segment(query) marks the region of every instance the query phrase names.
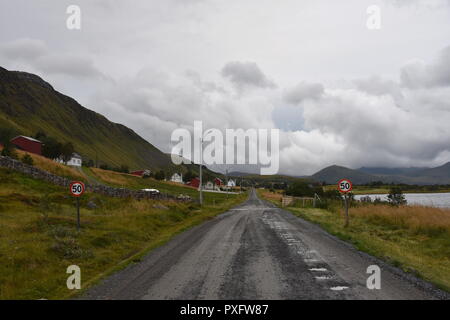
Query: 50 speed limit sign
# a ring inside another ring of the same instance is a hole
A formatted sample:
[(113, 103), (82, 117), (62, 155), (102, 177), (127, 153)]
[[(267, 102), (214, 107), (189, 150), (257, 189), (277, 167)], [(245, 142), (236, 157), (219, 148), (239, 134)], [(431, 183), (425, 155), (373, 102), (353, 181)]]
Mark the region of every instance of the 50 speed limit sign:
[(75, 181), (70, 184), (70, 193), (75, 197), (80, 197), (85, 191), (85, 186), (83, 182)]
[(338, 187), (339, 191), (343, 193), (347, 193), (351, 191), (353, 187), (351, 181), (347, 179), (341, 179), (338, 183)]

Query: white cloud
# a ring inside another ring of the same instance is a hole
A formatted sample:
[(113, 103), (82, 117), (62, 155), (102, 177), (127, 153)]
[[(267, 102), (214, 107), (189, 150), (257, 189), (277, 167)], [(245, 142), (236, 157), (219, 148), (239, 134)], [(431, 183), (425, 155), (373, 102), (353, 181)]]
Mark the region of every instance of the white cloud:
[[(192, 127), (194, 120), (203, 120), (208, 128), (281, 128), (281, 171), (297, 175), (313, 172), (333, 163), (354, 167), (363, 166), (436, 165), (449, 160), (450, 49), (446, 48), (436, 60), (431, 59), (436, 52), (449, 45), (450, 33), (448, 0), (421, 1), (384, 1), (382, 7), (382, 30), (373, 33), (366, 28), (366, 6), (359, 0), (336, 2), (320, 0), (310, 2), (287, 0), (281, 4), (270, 0), (228, 1), (157, 1), (135, 0), (133, 6), (121, 1), (77, 1), (82, 11), (82, 31), (70, 32), (65, 26), (66, 8), (70, 1), (39, 1), (17, 0), (2, 3), (2, 12), (9, 12), (0, 21), (0, 55), (2, 66), (11, 69), (35, 72), (57, 89), (77, 99), (85, 106), (108, 116), (111, 120), (125, 124), (165, 151), (170, 150), (170, 134), (176, 127)], [(411, 59), (415, 61), (400, 66)]]

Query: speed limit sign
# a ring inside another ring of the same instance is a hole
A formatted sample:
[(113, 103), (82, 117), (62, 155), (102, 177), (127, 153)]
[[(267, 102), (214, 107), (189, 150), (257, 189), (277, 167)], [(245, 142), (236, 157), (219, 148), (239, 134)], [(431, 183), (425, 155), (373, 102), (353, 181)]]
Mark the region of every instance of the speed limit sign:
[(339, 191), (343, 193), (347, 193), (351, 191), (353, 187), (351, 181), (347, 179), (341, 179), (338, 183), (338, 187)]
[(70, 193), (75, 197), (80, 197), (85, 191), (85, 186), (83, 182), (75, 181), (70, 184)]

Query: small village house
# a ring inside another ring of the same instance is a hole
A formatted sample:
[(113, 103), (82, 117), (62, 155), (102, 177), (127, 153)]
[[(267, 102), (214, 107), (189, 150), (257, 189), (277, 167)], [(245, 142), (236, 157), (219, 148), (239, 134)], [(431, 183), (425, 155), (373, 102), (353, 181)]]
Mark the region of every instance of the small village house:
[(185, 185), (187, 185), (195, 188), (199, 188), (200, 184), (200, 180), (198, 178), (194, 178)]
[(181, 174), (176, 173), (172, 175), (170, 181), (178, 183), (183, 183), (183, 181), (182, 174)]
[(207, 190), (214, 190), (215, 188), (215, 186), (213, 182), (209, 181), (204, 185), (204, 189)]
[(151, 175), (151, 170), (147, 169), (143, 170), (139, 170), (130, 172), (130, 174), (135, 176), (142, 177), (150, 177)]
[(229, 179), (227, 183), (227, 186), (230, 187), (236, 187), (236, 183), (235, 180), (231, 179)]
[(82, 157), (77, 153), (72, 153), (71, 158), (66, 162), (61, 158), (59, 158), (55, 159), (56, 162), (65, 164), (69, 166), (81, 167), (82, 165)]
[(43, 154), (42, 153), (42, 142), (36, 139), (27, 136), (23, 136), (21, 135), (12, 139), (11, 142), (17, 149), (25, 151), (31, 153), (39, 155)]
[(215, 186), (219, 188), (223, 186), (223, 181), (219, 178), (215, 178), (214, 181)]

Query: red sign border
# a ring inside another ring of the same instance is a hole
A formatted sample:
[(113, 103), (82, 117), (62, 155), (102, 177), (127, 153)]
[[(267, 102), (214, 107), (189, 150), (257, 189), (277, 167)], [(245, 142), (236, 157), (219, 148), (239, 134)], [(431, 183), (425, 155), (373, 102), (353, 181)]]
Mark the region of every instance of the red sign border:
[[(338, 188), (339, 192), (343, 193), (347, 193), (351, 192), (353, 188), (353, 184), (352, 184), (351, 180), (347, 179), (348, 178), (344, 178), (340, 180), (339, 180), (338, 184)], [(340, 183), (343, 181), (348, 181), (350, 184), (350, 189), (347, 191), (342, 191), (340, 188)]]
[[(69, 190), (72, 196), (76, 197), (80, 197), (84, 194), (86, 189), (85, 188), (85, 184), (83, 182), (79, 181), (74, 181), (72, 182), (71, 182), (69, 186)], [(83, 188), (83, 190), (81, 194), (77, 195), (73, 194), (72, 191), (72, 186), (75, 184), (81, 184)]]

